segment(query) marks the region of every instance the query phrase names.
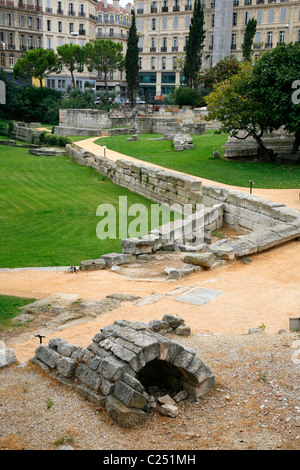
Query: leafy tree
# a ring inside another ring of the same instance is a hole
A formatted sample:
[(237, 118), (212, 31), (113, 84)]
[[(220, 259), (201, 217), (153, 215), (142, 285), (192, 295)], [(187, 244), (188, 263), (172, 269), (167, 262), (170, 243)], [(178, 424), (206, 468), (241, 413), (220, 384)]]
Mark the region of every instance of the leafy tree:
[(52, 50), (48, 50), (40, 48), (32, 50), (26, 52), (23, 57), (18, 60), (14, 67), (13, 72), (15, 78), (20, 77), (34, 77), (40, 81), (40, 86), (43, 86), (43, 80), (45, 76), (58, 70), (58, 57), (56, 53)]
[(62, 100), (61, 104), (61, 108), (68, 109), (89, 109), (94, 108), (94, 91), (88, 88), (84, 91), (78, 88), (72, 88), (69, 93), (69, 95), (67, 99)]
[[(207, 120), (218, 120), (221, 124), (220, 132), (230, 133), (233, 136), (244, 139), (250, 136), (254, 138), (258, 145), (261, 160), (271, 162), (274, 160), (273, 151), (266, 148), (261, 137), (267, 129), (272, 130), (276, 129), (277, 123), (272, 120), (272, 113), (268, 112), (260, 98), (253, 93), (253, 89), (249, 91), (249, 84), (253, 76), (253, 66), (250, 62), (245, 62), (241, 65), (239, 73), (232, 76), (217, 86), (214, 86), (214, 91), (204, 98), (207, 104), (208, 113)], [(241, 138), (240, 131), (244, 131), (244, 135)]]
[(300, 79), (300, 43), (293, 43), (285, 44), (283, 43), (271, 51), (264, 53), (253, 69), (253, 78), (249, 85), (250, 90), (260, 102), (263, 109), (268, 112), (272, 117), (271, 121), (276, 129), (282, 126), (290, 133), (295, 135), (292, 152), (296, 154), (300, 145), (300, 105), (293, 102), (292, 96), (293, 92), (293, 83)]
[(125, 61), (126, 81), (132, 108), (134, 105), (134, 99), (136, 94), (138, 90), (139, 82), (139, 66), (138, 61), (139, 57), (138, 42), (137, 28), (136, 27), (135, 13), (133, 10), (132, 15), (131, 27), (130, 25), (127, 45), (127, 49), (125, 57)]
[(72, 88), (75, 88), (75, 83), (74, 72), (76, 71), (80, 73), (84, 71), (85, 55), (85, 49), (77, 45), (71, 44), (66, 44), (57, 47), (57, 52), (59, 56), (60, 66), (60, 72), (64, 66), (70, 72), (71, 76), (72, 84)]
[(245, 37), (244, 42), (242, 46), (242, 49), (244, 60), (249, 61), (251, 61), (252, 51), (253, 40), (256, 32), (257, 21), (253, 18), (251, 18), (248, 22), (246, 28)]
[(202, 48), (205, 37), (204, 24), (204, 12), (201, 4), (201, 0), (195, 0), (193, 13), (189, 30), (189, 35), (186, 52), (186, 56), (184, 70), (185, 82), (189, 87), (194, 88), (197, 86), (197, 76), (199, 71), (201, 67), (202, 60), (201, 53)]
[(198, 83), (202, 84), (207, 91), (212, 91), (214, 85), (220, 83), (229, 78), (233, 75), (239, 72), (240, 66), (240, 62), (236, 58), (232, 56), (228, 56), (221, 60), (215, 65), (208, 68), (199, 73)]
[(95, 70), (104, 74), (104, 79), (107, 101), (109, 100), (109, 92), (107, 78), (109, 71), (118, 69), (121, 70), (124, 68), (124, 58), (122, 53), (123, 47), (121, 43), (112, 41), (111, 39), (102, 39), (98, 40), (95, 40), (93, 44), (88, 42), (85, 47), (86, 62), (90, 71)]

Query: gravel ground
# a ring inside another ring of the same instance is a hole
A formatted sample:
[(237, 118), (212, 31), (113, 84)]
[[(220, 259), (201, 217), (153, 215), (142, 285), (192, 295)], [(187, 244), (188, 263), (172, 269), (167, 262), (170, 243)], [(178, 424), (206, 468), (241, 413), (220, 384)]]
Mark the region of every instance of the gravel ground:
[(216, 386), (210, 393), (195, 402), (185, 400), (179, 404), (179, 415), (175, 418), (162, 417), (158, 411), (150, 413), (144, 423), (132, 429), (121, 429), (103, 411), (81, 397), (73, 390), (57, 382), (33, 364), (17, 364), (1, 369), (0, 376), (0, 450), (50, 450), (63, 449), (66, 444), (76, 450), (272, 450), (298, 450), (300, 442), (300, 334), (286, 332), (275, 335), (268, 335), (264, 332), (243, 335), (195, 335), (185, 338), (179, 338), (181, 342), (196, 350), (201, 359), (210, 367), (216, 378)]

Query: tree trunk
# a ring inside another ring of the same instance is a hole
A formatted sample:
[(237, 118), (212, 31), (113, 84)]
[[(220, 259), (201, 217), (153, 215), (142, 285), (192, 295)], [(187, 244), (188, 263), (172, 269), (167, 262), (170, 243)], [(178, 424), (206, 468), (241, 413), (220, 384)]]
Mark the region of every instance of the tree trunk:
[(72, 88), (75, 88), (75, 82), (74, 78), (73, 71), (71, 71), (71, 78), (72, 84)]
[(273, 150), (271, 149), (266, 148), (261, 138), (261, 137), (254, 133), (252, 135), (256, 141), (259, 147), (259, 156), (260, 160), (265, 162), (272, 163), (275, 161), (274, 154)]
[(39, 77), (40, 85), (40, 87), (43, 87), (43, 78)]
[(104, 80), (105, 84), (106, 98), (107, 104), (109, 101), (109, 93), (107, 79), (107, 73), (108, 72), (104, 71)]
[(295, 134), (295, 138), (293, 144), (292, 153), (295, 154), (297, 153), (300, 145), (300, 129), (298, 129)]

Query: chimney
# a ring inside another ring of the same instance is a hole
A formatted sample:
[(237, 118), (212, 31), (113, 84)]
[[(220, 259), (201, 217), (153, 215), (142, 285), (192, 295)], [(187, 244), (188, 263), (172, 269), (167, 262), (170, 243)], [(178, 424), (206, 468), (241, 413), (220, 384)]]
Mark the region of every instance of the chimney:
[(125, 6), (125, 10), (129, 13), (131, 13), (132, 8), (132, 4), (131, 3), (127, 3), (126, 8)]
[(107, 9), (107, 0), (103, 0), (104, 8), (105, 9)]
[(114, 9), (119, 11), (120, 9), (119, 0), (113, 0), (113, 7)]

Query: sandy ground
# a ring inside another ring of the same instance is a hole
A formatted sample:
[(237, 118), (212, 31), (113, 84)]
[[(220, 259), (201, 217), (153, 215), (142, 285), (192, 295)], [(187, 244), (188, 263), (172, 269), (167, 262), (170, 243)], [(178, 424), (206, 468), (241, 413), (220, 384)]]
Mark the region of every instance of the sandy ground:
[[(176, 282), (160, 281), (144, 281), (130, 280), (117, 273), (109, 271), (80, 272), (76, 273), (28, 270), (0, 272), (0, 294), (40, 299), (54, 293), (73, 293), (84, 299), (101, 299), (112, 293), (124, 293), (138, 295), (142, 297), (155, 293), (166, 294), (177, 287), (188, 286), (199, 286), (221, 291), (222, 295), (202, 306), (196, 306), (176, 301), (175, 295), (167, 295), (157, 302), (144, 306), (137, 306), (129, 302), (123, 303), (121, 307), (112, 312), (102, 315), (93, 321), (60, 330), (59, 337), (81, 346), (87, 346), (96, 332), (102, 327), (118, 319), (149, 321), (157, 318), (161, 319), (165, 313), (177, 313), (184, 317), (186, 324), (190, 326), (193, 332), (241, 334), (247, 333), (249, 329), (265, 325), (266, 332), (273, 334), (282, 329), (289, 330), (289, 317), (300, 316), (300, 293), (299, 289), (300, 275), (300, 241), (294, 241), (280, 247), (252, 256), (249, 265), (238, 261), (211, 271), (203, 271)], [(300, 209), (299, 190), (263, 190), (255, 189), (256, 194), (274, 201), (282, 202), (288, 206)], [(25, 334), (12, 342), (18, 361), (22, 362), (32, 357), (37, 346), (37, 339)], [(94, 143), (94, 137), (77, 143), (80, 147), (102, 155), (104, 150)], [(106, 149), (106, 157), (116, 159), (125, 156)], [(58, 333), (53, 332), (47, 335), (46, 342)], [(204, 184), (219, 184), (202, 179)]]

